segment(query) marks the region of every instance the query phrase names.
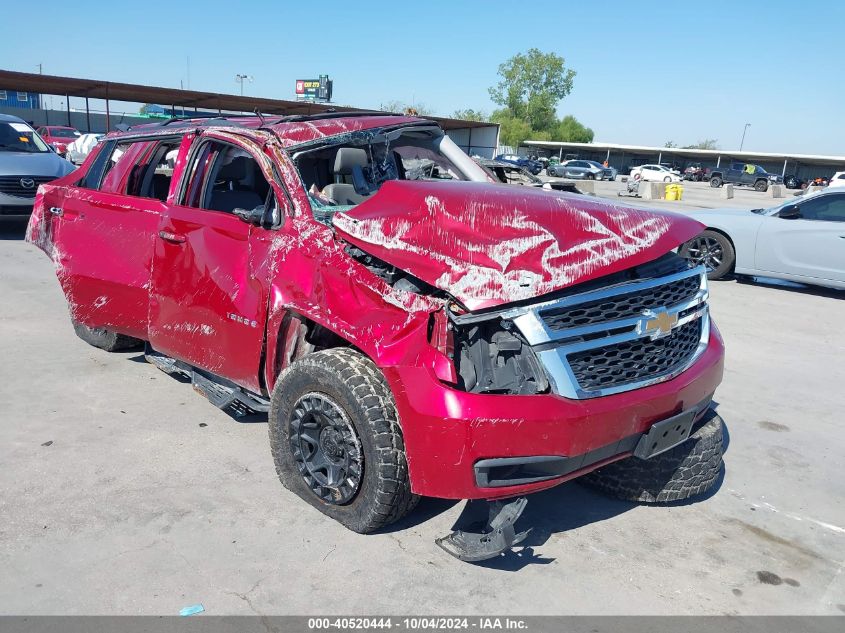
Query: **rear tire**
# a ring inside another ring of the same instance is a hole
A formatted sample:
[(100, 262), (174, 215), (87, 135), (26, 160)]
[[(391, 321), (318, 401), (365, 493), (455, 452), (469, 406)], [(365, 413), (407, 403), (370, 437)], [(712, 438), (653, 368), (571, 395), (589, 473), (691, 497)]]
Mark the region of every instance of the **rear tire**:
[(714, 188), (717, 188), (722, 186), (723, 182), (721, 178), (717, 176), (715, 176), (710, 179), (710, 186)]
[(268, 420), (271, 449), (277, 473), (283, 485), (320, 511), (357, 533), (369, 533), (398, 520), (410, 512), (420, 499), (412, 493), (402, 432), (392, 394), (380, 370), (365, 356), (351, 349), (335, 348), (310, 354), (294, 362), (281, 376), (273, 389)]
[(647, 460), (631, 457), (611, 464), (577, 479), (583, 483), (617, 499), (648, 504), (660, 504), (683, 500), (706, 493), (718, 481), (723, 463), (723, 423), (719, 415), (711, 410), (705, 416), (705, 422), (684, 442), (671, 450)]
[(77, 322), (73, 322), (74, 331), (78, 337), (90, 345), (108, 352), (127, 351), (139, 349), (143, 346), (143, 341), (139, 339), (121, 334), (102, 328), (93, 328)]

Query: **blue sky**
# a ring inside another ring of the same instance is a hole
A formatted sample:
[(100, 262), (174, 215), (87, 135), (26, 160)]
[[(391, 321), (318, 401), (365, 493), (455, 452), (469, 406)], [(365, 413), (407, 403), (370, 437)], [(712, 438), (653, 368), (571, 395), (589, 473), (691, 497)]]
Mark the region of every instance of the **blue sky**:
[[(41, 1), (27, 28), (6, 28), (0, 41), (0, 68), (36, 72), (40, 62), (45, 73), (177, 87), (188, 83), (186, 58), (190, 57), (190, 88), (237, 94), (236, 72), (254, 76), (244, 91), (254, 96), (293, 98), (294, 80), (328, 73), (334, 80), (336, 102), (371, 108), (392, 100), (422, 102), (442, 116), (464, 107), (492, 111), (487, 88), (497, 82), (497, 64), (532, 46), (561, 55), (577, 73), (572, 94), (559, 104), (559, 115), (572, 114), (595, 131), (596, 141), (661, 145), (670, 140), (683, 145), (714, 137), (722, 149), (738, 148), (744, 124), (750, 122), (745, 149), (845, 155), (845, 27), (845, 2), (745, 1), (548, 2), (442, 1), (381, 3), (357, 2), (233, 2), (115, 3)], [(50, 28), (35, 40), (36, 22), (45, 17)]]

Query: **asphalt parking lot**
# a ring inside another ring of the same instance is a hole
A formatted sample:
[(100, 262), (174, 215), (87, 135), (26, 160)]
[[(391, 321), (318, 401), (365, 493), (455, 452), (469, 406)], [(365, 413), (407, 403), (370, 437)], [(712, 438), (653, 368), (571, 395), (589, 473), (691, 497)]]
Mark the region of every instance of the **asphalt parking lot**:
[[(525, 551), (482, 565), (463, 564), (438, 550), (433, 540), (451, 530), (465, 504), (425, 499), (413, 515), (381, 534), (362, 536), (349, 532), (280, 487), (269, 454), (266, 424), (257, 418), (243, 423), (216, 409), (185, 384), (156, 370), (137, 353), (107, 354), (76, 339), (50, 261), (22, 238), (26, 224), (2, 219), (0, 223), (0, 381), (3, 396), (0, 447), (0, 614), (173, 614), (198, 602), (211, 614), (845, 614), (845, 483), (842, 478), (842, 401), (845, 304), (842, 293), (730, 281), (712, 284), (712, 313), (727, 343), (726, 376), (715, 397), (729, 433), (724, 479), (708, 498), (670, 507), (645, 507), (609, 500), (573, 482), (531, 497), (520, 524), (534, 527)], [(775, 204), (768, 194), (746, 193), (753, 194), (756, 207)], [(611, 197), (624, 184), (597, 183)], [(659, 202), (654, 207), (683, 209), (683, 203)]]

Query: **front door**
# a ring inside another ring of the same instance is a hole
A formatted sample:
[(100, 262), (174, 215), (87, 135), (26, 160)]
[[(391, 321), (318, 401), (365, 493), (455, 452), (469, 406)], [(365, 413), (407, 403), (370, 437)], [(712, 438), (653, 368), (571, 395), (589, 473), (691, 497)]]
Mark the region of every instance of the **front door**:
[(276, 205), (274, 193), (256, 158), (262, 150), (248, 141), (236, 142), (208, 133), (195, 142), (186, 166), (182, 184), (174, 202), (163, 216), (156, 235), (150, 304), (150, 341), (156, 350), (227, 379), (256, 392), (260, 391), (259, 373), (267, 311), (267, 280), (256, 274), (255, 262), (267, 254), (266, 229), (249, 224), (232, 212), (236, 209), (252, 209)]
[(845, 190), (841, 193), (826, 193), (812, 197), (798, 204), (802, 216), (796, 220), (776, 217), (767, 217), (758, 234), (756, 254), (756, 269), (801, 277), (811, 281), (821, 279), (845, 283)]

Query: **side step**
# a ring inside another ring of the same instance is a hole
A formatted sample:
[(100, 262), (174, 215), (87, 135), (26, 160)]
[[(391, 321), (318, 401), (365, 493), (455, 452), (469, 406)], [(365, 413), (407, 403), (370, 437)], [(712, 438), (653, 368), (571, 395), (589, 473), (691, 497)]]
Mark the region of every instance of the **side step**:
[(176, 374), (184, 376), (190, 380), (195, 391), (203, 395), (215, 406), (221, 409), (229, 408), (236, 417), (242, 417), (251, 413), (268, 412), (270, 402), (264, 397), (249, 391), (223, 378), (197, 368), (176, 359), (166, 356), (155, 350), (147, 343), (145, 350), (145, 359), (162, 371), (170, 375)]

